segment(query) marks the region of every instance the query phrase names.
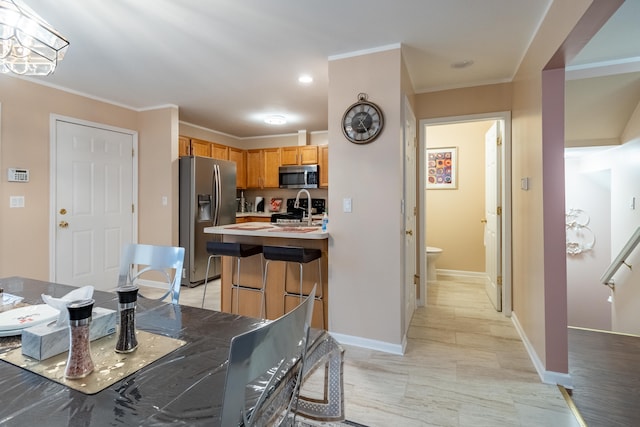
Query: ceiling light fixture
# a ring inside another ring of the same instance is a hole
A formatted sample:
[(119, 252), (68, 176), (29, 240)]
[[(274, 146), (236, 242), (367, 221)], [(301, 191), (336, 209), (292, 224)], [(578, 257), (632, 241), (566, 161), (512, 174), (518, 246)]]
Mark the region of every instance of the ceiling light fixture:
[(301, 75), (298, 79), (299, 83), (304, 84), (309, 84), (313, 82), (313, 78), (309, 75)]
[(0, 72), (5, 73), (10, 72), (21, 75), (48, 75), (54, 72), (58, 61), (62, 59), (70, 43), (21, 0), (0, 0)]
[(264, 119), (264, 122), (271, 125), (282, 125), (287, 123), (285, 122), (287, 122), (285, 117), (280, 115), (272, 115)]

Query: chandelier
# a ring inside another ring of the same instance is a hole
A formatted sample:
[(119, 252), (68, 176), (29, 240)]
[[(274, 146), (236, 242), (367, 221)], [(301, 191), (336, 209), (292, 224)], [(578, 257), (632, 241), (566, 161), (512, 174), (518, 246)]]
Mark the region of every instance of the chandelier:
[(21, 0), (0, 0), (0, 73), (13, 73), (21, 75), (48, 75), (54, 72), (58, 62), (62, 59), (70, 43), (65, 39)]

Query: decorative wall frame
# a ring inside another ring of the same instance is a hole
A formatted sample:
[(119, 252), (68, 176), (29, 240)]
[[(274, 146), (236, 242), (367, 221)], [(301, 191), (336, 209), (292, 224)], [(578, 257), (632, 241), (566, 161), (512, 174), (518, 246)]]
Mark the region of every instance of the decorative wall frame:
[(441, 148), (428, 148), (426, 151), (427, 166), (426, 175), (426, 189), (457, 189), (457, 147), (443, 147)]
[(566, 252), (570, 255), (577, 255), (590, 250), (595, 246), (595, 236), (593, 232), (588, 226), (590, 219), (589, 215), (584, 210), (571, 208), (566, 213)]

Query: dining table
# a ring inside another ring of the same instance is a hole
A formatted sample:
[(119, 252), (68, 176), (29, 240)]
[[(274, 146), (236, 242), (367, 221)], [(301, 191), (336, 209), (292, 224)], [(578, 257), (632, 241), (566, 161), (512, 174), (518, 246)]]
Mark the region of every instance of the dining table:
[[(20, 348), (20, 336), (0, 337), (0, 425), (7, 426), (44, 425), (51, 426), (219, 426), (231, 339), (236, 335), (259, 328), (269, 321), (245, 316), (142, 298), (138, 298), (135, 317), (136, 327), (139, 331), (180, 341), (182, 345), (96, 393), (85, 393), (2, 359), (3, 355)], [(298, 403), (299, 414), (309, 414), (317, 419), (333, 420), (344, 419), (342, 372), (343, 351), (334, 339), (324, 330), (310, 329), (303, 375), (304, 379), (316, 369), (325, 367), (325, 398), (307, 400), (301, 397)], [(71, 286), (17, 276), (0, 279), (0, 287), (7, 293), (23, 298), (20, 304), (43, 304), (42, 294), (60, 298), (75, 288)], [(93, 296), (95, 307), (118, 310), (118, 295), (114, 292), (95, 290)], [(92, 352), (113, 350), (92, 347)]]

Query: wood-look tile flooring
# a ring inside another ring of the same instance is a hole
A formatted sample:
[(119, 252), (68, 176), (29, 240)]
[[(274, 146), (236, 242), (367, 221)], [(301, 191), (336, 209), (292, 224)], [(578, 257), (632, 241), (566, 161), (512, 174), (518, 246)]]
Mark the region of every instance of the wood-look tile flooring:
[[(429, 285), (427, 307), (418, 308), (411, 323), (405, 355), (397, 355), (345, 345), (344, 380), (346, 419), (370, 426), (403, 426), (498, 427), (529, 426), (580, 427), (579, 423), (556, 386), (542, 384), (511, 321), (493, 309), (481, 285), (460, 281), (440, 280)], [(202, 285), (194, 288), (182, 288), (181, 304), (201, 306)], [(206, 308), (216, 309), (216, 294), (219, 302), (219, 281), (208, 284)]]
[(618, 427), (640, 426), (640, 337), (588, 330), (569, 328), (569, 370), (573, 381), (572, 400), (589, 427)]

